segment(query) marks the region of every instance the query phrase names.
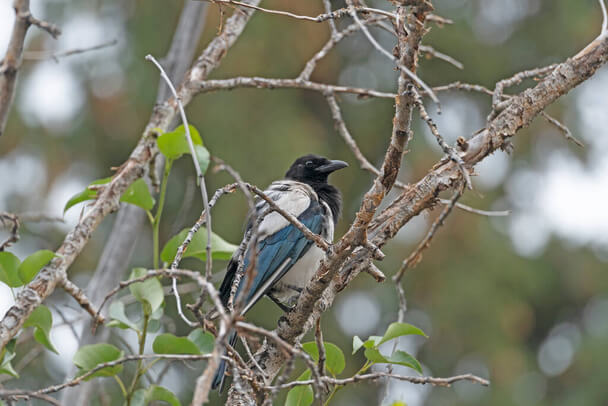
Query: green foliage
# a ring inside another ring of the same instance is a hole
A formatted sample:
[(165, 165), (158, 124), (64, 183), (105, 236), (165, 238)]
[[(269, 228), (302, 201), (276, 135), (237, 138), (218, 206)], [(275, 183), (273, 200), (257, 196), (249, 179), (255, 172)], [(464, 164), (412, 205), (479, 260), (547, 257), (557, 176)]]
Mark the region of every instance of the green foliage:
[(140, 389), (135, 392), (131, 401), (130, 406), (147, 406), (150, 402), (159, 401), (165, 402), (172, 406), (181, 406), (179, 399), (172, 392), (165, 388), (157, 385), (152, 385), (144, 389)]
[(23, 328), (34, 327), (34, 336), (35, 340), (50, 350), (58, 354), (58, 352), (52, 344), (49, 336), (52, 325), (52, 315), (49, 309), (43, 305), (39, 305), (30, 315), (23, 325)]
[(395, 338), (400, 337), (406, 335), (419, 335), (424, 337), (428, 337), (422, 330), (408, 323), (404, 323), (394, 322), (389, 325), (384, 335), (380, 341), (376, 345), (380, 345)]
[[(344, 354), (340, 348), (334, 344), (329, 342), (324, 342), (324, 346), (326, 355), (325, 367), (331, 374), (335, 376), (341, 373), (345, 367), (345, 359)], [(316, 342), (308, 342), (301, 345), (303, 348), (316, 362), (320, 359)]]
[(153, 343), (153, 351), (158, 354), (191, 354), (196, 355), (201, 354), (201, 351), (197, 345), (187, 337), (178, 337), (169, 333), (165, 333), (157, 336)]
[(98, 179), (91, 182), (89, 186), (83, 191), (71, 197), (66, 204), (63, 211), (64, 213), (70, 208), (77, 204), (85, 201), (90, 200), (96, 199), (97, 195), (97, 190), (93, 190), (88, 187), (92, 186), (105, 184), (111, 181), (111, 177), (106, 178)]
[[(131, 294), (140, 302), (144, 305), (145, 312), (148, 314), (155, 312), (163, 304), (164, 298), (164, 293), (160, 281), (155, 276), (154, 278), (150, 278), (142, 282), (132, 283), (129, 287)], [(134, 268), (131, 273), (130, 279), (134, 279), (142, 277), (146, 275), (147, 271), (145, 268)]]
[(117, 327), (123, 329), (131, 329), (135, 331), (139, 331), (139, 327), (135, 323), (130, 320), (126, 314), (125, 310), (125, 306), (123, 302), (119, 300), (113, 302), (110, 306), (109, 311), (109, 315), (112, 320), (106, 325), (113, 327)]
[(9, 252), (0, 252), (0, 281), (6, 284), (11, 287), (18, 287), (24, 285), (19, 276), (18, 270), (20, 263), (19, 259), (13, 254)]
[[(184, 254), (184, 258), (189, 257), (193, 257), (202, 261), (206, 260), (207, 230), (202, 226), (194, 235), (191, 242), (186, 250)], [(211, 250), (213, 259), (221, 259), (225, 260), (230, 259), (233, 253), (238, 247), (226, 241), (215, 233), (212, 233), (211, 240)], [(186, 228), (169, 240), (165, 245), (161, 253), (161, 257), (162, 261), (170, 263), (175, 257), (178, 248), (186, 238), (189, 231), (190, 230)]]
[(31, 282), (36, 275), (56, 254), (49, 250), (41, 250), (29, 255), (22, 263), (14, 254), (7, 252), (0, 252), (0, 281), (11, 287), (18, 287)]
[(384, 343), (399, 337), (407, 335), (418, 335), (427, 337), (423, 331), (416, 327), (407, 323), (395, 323), (390, 324), (383, 336), (371, 336), (365, 341), (361, 340), (358, 336), (353, 336), (353, 355), (361, 348), (364, 347), (364, 354), (369, 363), (367, 366), (368, 367), (376, 363), (387, 363), (405, 366), (413, 369), (422, 375), (422, 369), (420, 363), (412, 356), (406, 352), (400, 350), (396, 351), (390, 356), (385, 356), (379, 351), (379, 346)]
[(15, 371), (11, 363), (12, 359), (16, 356), (15, 346), (16, 348), (16, 339), (12, 339), (5, 347), (0, 353), (0, 375), (5, 374), (9, 375), (15, 378), (19, 378), (19, 374)]
[(188, 334), (188, 339), (194, 343), (198, 348), (201, 353), (204, 354), (212, 352), (214, 347), (215, 341), (215, 337), (211, 333), (207, 332), (203, 332), (203, 330), (199, 328), (192, 331)]
[[(168, 159), (173, 160), (179, 159), (184, 154), (190, 154), (190, 150), (184, 126), (182, 124), (172, 132), (168, 132), (163, 134), (158, 137), (157, 142), (159, 149)], [(197, 160), (198, 160), (202, 175), (204, 174), (209, 166), (210, 158), (209, 152), (207, 150), (204, 146), (198, 130), (193, 126), (189, 124), (190, 135), (192, 139)]]
[[(101, 343), (99, 344), (87, 345), (80, 348), (74, 356), (73, 361), (75, 365), (79, 368), (79, 376), (93, 369), (97, 366), (101, 364), (117, 360), (123, 356), (123, 352), (113, 345), (105, 343)], [(108, 377), (116, 375), (122, 371), (123, 367), (122, 365), (114, 365), (116, 366), (106, 367), (101, 369), (85, 379), (88, 380), (94, 377)]]
[(138, 206), (146, 210), (150, 210), (154, 207), (155, 199), (151, 195), (148, 186), (144, 180), (140, 178), (131, 184), (123, 194), (120, 201)]
[(56, 254), (49, 250), (41, 250), (32, 254), (25, 259), (19, 266), (18, 272), (23, 284), (29, 283), (36, 275), (50, 260), (56, 256)]
[[(285, 406), (310, 406), (314, 400), (314, 396), (313, 391), (310, 385), (301, 385), (293, 388), (289, 391), (286, 399)], [(304, 381), (310, 379), (311, 375), (311, 370), (306, 370), (298, 377), (297, 381)]]
[[(151, 195), (147, 185), (143, 179), (139, 179), (134, 182), (126, 189), (121, 198), (120, 201), (138, 206), (146, 210), (150, 210), (153, 208), (155, 201)], [(102, 185), (110, 182), (112, 178), (108, 177), (94, 181), (83, 191), (70, 198), (64, 207), (64, 213), (76, 204), (89, 200), (93, 200), (97, 198), (97, 190), (90, 189), (91, 186)]]

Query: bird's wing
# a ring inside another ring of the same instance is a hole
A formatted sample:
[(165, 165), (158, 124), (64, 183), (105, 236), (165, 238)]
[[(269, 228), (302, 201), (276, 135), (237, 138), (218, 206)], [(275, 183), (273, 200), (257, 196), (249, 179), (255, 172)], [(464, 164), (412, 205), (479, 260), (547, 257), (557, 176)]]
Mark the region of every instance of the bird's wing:
[[(271, 288), (273, 284), (283, 276), (293, 265), (300, 258), (305, 254), (312, 244), (298, 229), (276, 212), (267, 215), (260, 225), (260, 238), (256, 266), (257, 272), (245, 297), (244, 313)], [(290, 188), (273, 195), (269, 194), (278, 205), (295, 216), (314, 233), (319, 234), (322, 230), (324, 212), (323, 208), (316, 198), (307, 193), (306, 189)], [(238, 265), (238, 254), (229, 263), (227, 274), (220, 289), (220, 294), (225, 305), (227, 302)], [(242, 295), (241, 291), (248, 285), (245, 276), (241, 281), (237, 290), (237, 295)], [(244, 269), (248, 269), (251, 254), (249, 249), (244, 257)], [(263, 205), (258, 208), (260, 212), (265, 209)]]

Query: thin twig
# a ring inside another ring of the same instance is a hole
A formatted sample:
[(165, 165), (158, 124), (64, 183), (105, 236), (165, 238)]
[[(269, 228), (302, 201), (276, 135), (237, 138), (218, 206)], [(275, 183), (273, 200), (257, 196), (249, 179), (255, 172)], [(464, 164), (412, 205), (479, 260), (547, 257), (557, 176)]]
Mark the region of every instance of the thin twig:
[(436, 50), (430, 46), (420, 45), (420, 51), (428, 55), (444, 61), (451, 64), (460, 70), (464, 69), (464, 65), (460, 62), (454, 58), (446, 54), (440, 52)]
[[(407, 376), (379, 372), (359, 375), (348, 378), (341, 379), (325, 376), (320, 379), (325, 383), (339, 386), (343, 386), (348, 384), (366, 381), (374, 381), (383, 378), (389, 378), (416, 384), (430, 384), (434, 386), (446, 387), (450, 387), (453, 383), (461, 381), (468, 381), (486, 386), (490, 385), (489, 381), (483, 378), (470, 374), (459, 375), (446, 378)], [(264, 389), (273, 390), (278, 390), (289, 389), (294, 387), (313, 384), (315, 380), (297, 380), (278, 386), (268, 386)]]
[(569, 128), (560, 122), (556, 119), (552, 117), (544, 111), (540, 114), (545, 120), (556, 127), (564, 136), (568, 140), (580, 147), (585, 147), (584, 143), (573, 136)]
[(40, 51), (30, 51), (24, 52), (23, 56), (24, 60), (39, 60), (52, 59), (58, 62), (58, 59), (88, 52), (102, 49), (113, 46), (118, 44), (118, 40), (114, 38), (114, 40), (89, 47), (81, 48), (77, 48), (65, 51), (58, 52)]
[(449, 215), (460, 197), (461, 197), (463, 192), (462, 188), (459, 188), (450, 201), (450, 204), (446, 205), (441, 213), (433, 223), (428, 233), (411, 254), (404, 260), (400, 269), (397, 274), (393, 278), (394, 283), (400, 283), (401, 280), (406, 270), (417, 264), (422, 258), (422, 251), (429, 247), (432, 240), (437, 231), (443, 224), (448, 215)]
[(457, 164), (465, 180), (466, 184), (469, 189), (472, 189), (472, 183), (469, 172), (462, 158), (454, 148), (447, 144), (439, 132), (436, 125), (428, 114), (425, 108), (421, 97), (415, 89), (411, 89), (414, 93), (415, 102), (418, 108), (421, 118), (425, 121), (444, 153), (448, 155), (451, 160)]
[[(422, 88), (437, 105), (440, 105), (439, 100), (431, 88), (415, 74), (412, 71), (402, 64), (389, 52), (382, 47), (375, 39), (359, 18), (352, 3), (352, 0), (347, 0), (347, 4), (349, 4), (349, 9), (352, 16), (356, 23), (360, 25), (360, 28), (374, 48), (394, 62), (400, 70), (406, 74), (412, 80)], [(404, 23), (397, 20), (396, 24)]]
[[(186, 135), (191, 157), (193, 162), (200, 187), (204, 210), (206, 214), (205, 219), (207, 236), (206, 251), (206, 278), (210, 280), (212, 271), (212, 255), (211, 251), (212, 231), (212, 222), (208, 199), (205, 179), (199, 164), (193, 142), (184, 108), (180, 98), (177, 93), (171, 81), (160, 64), (156, 60), (152, 55), (148, 54), (145, 58), (155, 64), (173, 94), (178, 106)], [(174, 294), (176, 295), (176, 300), (178, 304), (178, 311), (183, 320), (189, 324), (192, 323), (184, 315), (180, 308), (181, 301), (176, 286), (176, 280), (173, 279)]]
[[(225, 4), (227, 5), (244, 7), (256, 10), (261, 12), (293, 18), (299, 20), (318, 23), (343, 17), (349, 15), (349, 10), (345, 9), (339, 9), (332, 12), (332, 11), (314, 17), (310, 16), (300, 15), (285, 11), (264, 8), (257, 6), (233, 0), (205, 0), (217, 4)], [(377, 14), (393, 18), (394, 19), (395, 15), (384, 10), (367, 7), (355, 7), (356, 12), (363, 12)]]
[[(512, 213), (510, 210), (498, 211), (490, 211), (478, 209), (469, 206), (461, 203), (457, 202), (455, 206), (460, 209), (464, 211), (483, 216), (494, 217), (501, 217), (508, 216)], [(446, 205), (451, 205), (451, 200), (447, 199), (439, 199), (440, 203)]]
[(86, 295), (83, 290), (68, 279), (66, 274), (64, 278), (60, 280), (60, 284), (67, 293), (71, 295), (82, 308), (93, 317), (95, 324), (105, 324), (105, 319), (94, 306)]

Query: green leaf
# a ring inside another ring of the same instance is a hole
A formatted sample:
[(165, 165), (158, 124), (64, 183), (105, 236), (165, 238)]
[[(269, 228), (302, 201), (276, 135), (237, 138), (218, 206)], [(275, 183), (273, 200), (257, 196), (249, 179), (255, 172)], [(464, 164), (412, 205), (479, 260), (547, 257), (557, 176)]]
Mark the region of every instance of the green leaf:
[(355, 354), (364, 344), (364, 343), (358, 336), (354, 336), (353, 339), (353, 349), (352, 354)]
[(198, 348), (202, 354), (210, 353), (213, 351), (215, 343), (215, 338), (212, 334), (208, 332), (203, 332), (201, 328), (191, 331), (188, 335), (188, 339), (194, 343)]
[(65, 214), (66, 211), (75, 205), (82, 202), (95, 199), (97, 196), (97, 190), (92, 190), (88, 188), (93, 185), (98, 185), (105, 184), (111, 181), (111, 177), (107, 177), (93, 181), (85, 190), (73, 196), (68, 201), (64, 207), (63, 213)]
[(413, 369), (422, 374), (422, 370), (420, 364), (415, 358), (403, 351), (397, 350), (391, 357), (386, 357), (380, 353), (380, 351), (376, 348), (366, 348), (364, 353), (367, 359), (375, 363), (387, 363), (400, 365), (408, 367)]
[(172, 392), (165, 388), (157, 385), (152, 385), (145, 390), (144, 403), (146, 405), (153, 401), (162, 401), (167, 403), (172, 406), (181, 406), (179, 399)]
[(138, 206), (146, 210), (150, 210), (154, 207), (155, 201), (151, 195), (148, 187), (145, 181), (141, 178), (131, 184), (126, 190), (121, 197), (120, 201)]
[[(325, 366), (329, 372), (333, 374), (334, 376), (339, 374), (345, 369), (345, 358), (341, 349), (333, 343), (328, 342), (324, 342), (326, 357)], [(316, 342), (308, 342), (301, 345), (303, 348), (317, 363), (319, 358), (318, 350)]]
[(200, 168), (203, 175), (205, 174), (210, 162), (210, 154), (206, 148), (200, 145), (194, 145), (194, 148), (197, 160), (199, 163)]
[(20, 264), (20, 260), (13, 254), (9, 252), (0, 252), (0, 281), (6, 284), (11, 287), (18, 287), (24, 284), (19, 275), (18, 270)]
[(192, 354), (196, 355), (201, 354), (201, 352), (196, 344), (187, 337), (178, 337), (169, 333), (165, 333), (157, 336), (153, 343), (153, 351), (158, 354)]
[(38, 328), (34, 330), (34, 334), (33, 335), (36, 341), (41, 344), (46, 348), (51, 351), (57, 354), (59, 354), (55, 347), (53, 345), (50, 340), (50, 336), (45, 332)]
[(117, 327), (123, 329), (131, 329), (139, 332), (138, 326), (127, 317), (125, 310), (125, 306), (123, 302), (119, 300), (113, 302), (110, 306), (109, 312), (109, 316), (114, 320), (107, 324), (111, 327)]
[[(129, 288), (134, 297), (139, 301), (143, 303), (147, 303), (150, 307), (150, 313), (155, 312), (162, 304), (164, 300), (164, 293), (160, 281), (156, 278), (151, 278), (144, 281), (131, 284)], [(130, 279), (134, 279), (146, 275), (147, 271), (145, 268), (135, 268), (131, 271)]]
[[(123, 352), (113, 345), (104, 343), (87, 345), (80, 348), (74, 356), (73, 361), (75, 365), (79, 368), (79, 374), (81, 375), (91, 370), (100, 364), (117, 360), (123, 356)], [(107, 367), (102, 369), (89, 376), (86, 380), (99, 376), (106, 377), (114, 376), (122, 371), (123, 367), (122, 365), (115, 365), (117, 366)]]
[(408, 323), (404, 323), (394, 322), (389, 325), (384, 335), (380, 341), (377, 345), (379, 345), (392, 339), (406, 335), (419, 335), (424, 337), (428, 337), (422, 330)]
[[(184, 154), (190, 154), (190, 149), (185, 130), (182, 124), (173, 131), (165, 133), (158, 137), (157, 142), (160, 152), (169, 159), (173, 159), (174, 160), (179, 158)], [(196, 128), (191, 125), (189, 125), (190, 134), (194, 145), (203, 146), (202, 140)]]
[(52, 315), (49, 309), (43, 305), (39, 305), (30, 315), (23, 325), (23, 328), (34, 327), (34, 336), (35, 340), (51, 351), (52, 351), (58, 354), (58, 352), (50, 341), (50, 331), (52, 327)]
[[(293, 388), (289, 391), (286, 399), (285, 406), (309, 406), (313, 403), (314, 399), (314, 395), (312, 389), (310, 385), (301, 385)], [(311, 375), (311, 370), (306, 370), (299, 376), (297, 380), (302, 381), (310, 379)]]
[[(206, 255), (207, 233), (206, 228), (201, 227), (194, 235), (192, 240), (184, 254), (184, 258), (189, 257), (194, 257), (202, 261), (206, 261)], [(233, 253), (238, 247), (226, 241), (214, 233), (212, 233), (211, 245), (212, 259), (230, 259)], [(161, 252), (161, 260), (170, 264), (174, 259), (178, 248), (184, 241), (190, 229), (184, 229), (168, 241)]]
[(25, 259), (19, 266), (18, 271), (20, 278), (23, 282), (25, 284), (29, 283), (36, 275), (50, 260), (56, 256), (56, 254), (49, 250), (41, 250), (32, 254)]
[(423, 372), (420, 363), (412, 356), (405, 351), (397, 350), (391, 356), (387, 358), (390, 363), (395, 364), (402, 365), (411, 368), (415, 370), (422, 375)]
[(19, 378), (19, 374), (15, 371), (11, 363), (12, 359), (16, 356), (15, 346), (16, 348), (16, 339), (12, 339), (5, 347), (0, 353), (0, 374), (5, 374), (13, 376), (15, 378)]

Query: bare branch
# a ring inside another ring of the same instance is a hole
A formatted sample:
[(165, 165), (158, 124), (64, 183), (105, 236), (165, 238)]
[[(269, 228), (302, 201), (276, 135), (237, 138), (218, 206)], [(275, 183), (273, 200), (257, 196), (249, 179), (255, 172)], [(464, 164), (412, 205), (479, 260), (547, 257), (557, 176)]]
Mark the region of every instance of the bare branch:
[(462, 174), (468, 188), (472, 190), (472, 184), (469, 172), (468, 171), (463, 160), (455, 149), (447, 144), (439, 132), (435, 124), (428, 114), (425, 108), (421, 97), (414, 88), (412, 90), (417, 108), (418, 107), (421, 118), (425, 121), (444, 153), (447, 154), (450, 159), (457, 164)]
[(76, 285), (67, 278), (66, 274), (64, 279), (60, 281), (60, 283), (64, 290), (73, 297), (82, 308), (89, 313), (94, 320), (96, 324), (102, 324), (106, 321), (103, 316), (99, 314), (99, 310), (96, 310), (93, 305), (84, 292)]
[(416, 265), (422, 258), (422, 252), (429, 247), (432, 240), (437, 231), (443, 224), (448, 215), (450, 214), (457, 201), (462, 195), (462, 189), (459, 189), (454, 195), (450, 201), (445, 207), (441, 213), (433, 223), (428, 233), (411, 254), (404, 260), (400, 269), (393, 278), (393, 281), (398, 284), (401, 280), (406, 270)]
[(14, 92), (18, 71), (22, 62), (25, 37), (29, 27), (33, 24), (47, 31), (54, 37), (60, 34), (60, 30), (53, 25), (35, 18), (31, 14), (29, 8), (30, 0), (14, 0), (13, 5), (15, 10), (16, 16), (7, 50), (0, 66), (0, 136), (3, 134), (14, 97)]
[[(379, 372), (353, 376), (349, 378), (339, 379), (325, 376), (321, 378), (323, 382), (340, 386), (365, 381), (374, 381), (383, 378), (389, 378), (416, 384), (430, 384), (434, 386), (449, 387), (455, 382), (464, 381), (468, 381), (480, 384), (484, 386), (489, 386), (490, 382), (487, 380), (471, 374), (458, 375), (446, 378), (407, 376)], [(287, 389), (299, 386), (312, 384), (314, 380), (297, 380), (275, 387), (271, 386), (266, 389)]]

